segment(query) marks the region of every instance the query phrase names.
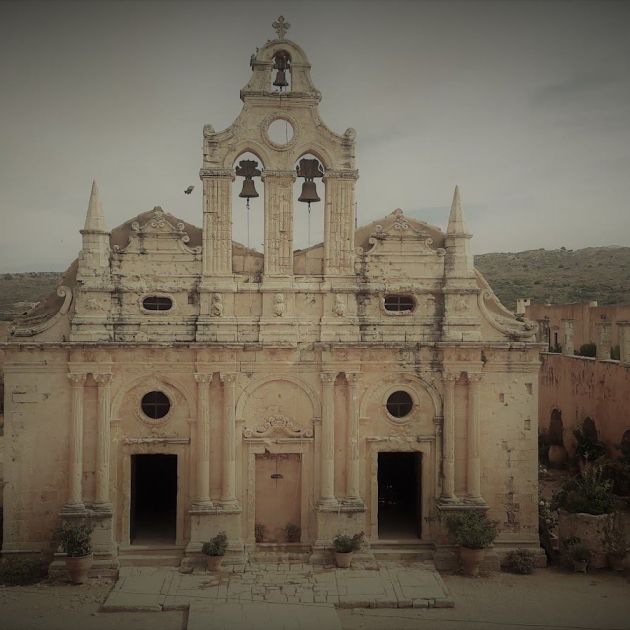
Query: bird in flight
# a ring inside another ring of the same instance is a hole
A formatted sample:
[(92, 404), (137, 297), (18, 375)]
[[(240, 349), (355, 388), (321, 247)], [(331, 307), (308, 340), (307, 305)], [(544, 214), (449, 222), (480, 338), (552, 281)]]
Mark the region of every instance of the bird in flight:
[(190, 186), (189, 186), (185, 189), (184, 193), (188, 195), (191, 194), (194, 188), (194, 186), (192, 185)]

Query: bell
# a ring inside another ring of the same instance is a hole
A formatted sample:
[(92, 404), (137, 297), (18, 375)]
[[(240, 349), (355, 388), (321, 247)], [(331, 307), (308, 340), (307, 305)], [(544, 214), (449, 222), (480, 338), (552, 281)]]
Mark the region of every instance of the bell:
[(239, 194), (239, 198), (245, 198), (249, 200), (251, 198), (256, 198), (260, 195), (257, 193), (253, 179), (245, 178), (243, 182), (242, 190)]
[(303, 184), (301, 194), (297, 201), (304, 202), (309, 204), (321, 201), (320, 197), (318, 196), (315, 182), (306, 180)]
[(273, 85), (277, 87), (286, 87), (289, 85), (286, 79), (286, 71), (283, 69), (278, 69)]

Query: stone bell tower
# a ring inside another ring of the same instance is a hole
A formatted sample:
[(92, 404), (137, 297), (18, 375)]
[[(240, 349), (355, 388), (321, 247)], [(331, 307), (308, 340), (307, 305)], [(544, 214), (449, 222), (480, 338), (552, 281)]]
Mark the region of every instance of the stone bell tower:
[[(318, 108), (321, 96), (310, 78), (310, 64), (303, 50), (285, 36), (290, 25), (281, 16), (273, 25), (277, 35), (251, 56), (252, 77), (240, 93), (243, 106), (240, 114), (230, 127), (217, 133), (210, 124), (204, 127), (203, 160), (200, 176), (203, 183), (203, 264), (197, 340), (236, 341), (236, 315), (234, 307), (235, 281), (232, 266), (232, 187), (235, 177), (235, 165), (244, 153), (256, 155), (264, 189), (264, 265), (259, 289), (263, 293), (260, 341), (295, 341), (297, 337), (294, 296), (296, 289), (293, 259), (293, 228), (294, 224), (293, 189), (296, 179), (296, 166), (304, 155), (315, 156), (323, 170), (324, 203), (315, 207), (324, 212), (323, 277), (316, 279), (332, 290), (326, 299), (335, 300), (334, 292), (344, 292), (344, 287), (350, 287), (354, 273), (354, 189), (358, 174), (355, 168), (355, 131), (349, 128), (342, 136), (332, 132), (320, 119)], [(281, 144), (270, 136), (269, 128), (277, 120), (283, 121), (293, 135)], [(211, 303), (218, 293), (225, 308), (220, 321), (212, 318)], [(347, 322), (335, 321), (341, 328), (351, 326), (349, 314)], [(326, 313), (332, 310), (332, 303), (323, 305)], [(277, 316), (280, 305), (283, 313)]]

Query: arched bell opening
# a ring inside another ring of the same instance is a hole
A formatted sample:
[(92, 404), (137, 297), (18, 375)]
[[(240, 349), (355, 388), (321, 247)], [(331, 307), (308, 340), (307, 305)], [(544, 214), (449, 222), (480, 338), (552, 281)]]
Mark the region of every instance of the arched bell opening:
[(285, 50), (278, 50), (274, 55), (272, 59), (273, 63), (271, 76), (272, 80), (272, 91), (280, 93), (291, 92), (292, 74), (291, 65), (292, 61), (290, 53)]
[(297, 178), (294, 187), (294, 248), (299, 249), (305, 249), (324, 241), (324, 219), (325, 185), (322, 179), (326, 173), (321, 160), (312, 153), (305, 153), (300, 156), (295, 164)]
[(262, 252), (264, 235), (264, 187), (260, 176), (264, 167), (262, 160), (254, 152), (248, 151), (240, 154), (235, 160), (233, 165), (235, 178), (232, 188), (232, 205), (233, 239), (251, 249)]

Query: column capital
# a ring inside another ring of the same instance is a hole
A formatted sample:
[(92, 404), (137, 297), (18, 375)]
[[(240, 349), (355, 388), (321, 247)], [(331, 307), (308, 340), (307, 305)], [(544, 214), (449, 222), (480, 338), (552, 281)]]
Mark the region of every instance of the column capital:
[(71, 382), (73, 386), (77, 386), (82, 385), (85, 383), (87, 377), (87, 373), (68, 373), (66, 376)]
[(346, 372), (345, 375), (347, 382), (352, 385), (357, 385), (361, 378), (361, 373), (355, 372)]
[(209, 383), (211, 383), (213, 379), (213, 374), (211, 373), (195, 373), (194, 376), (196, 382), (200, 384)]
[(337, 373), (335, 372), (321, 372), (320, 374), (320, 378), (323, 384), (329, 384), (334, 383), (335, 379), (336, 381)]
[(459, 376), (459, 374), (452, 372), (443, 372), (442, 377), (443, 381), (448, 382), (453, 382), (453, 383), (458, 380)]
[(235, 176), (233, 169), (217, 168), (201, 168), (199, 172), (200, 179), (211, 178), (222, 178), (229, 179), (234, 182)]
[(469, 373), (468, 372), (467, 377), (469, 383), (480, 383), (482, 379), (483, 375), (480, 373)]
[(236, 373), (225, 373), (221, 372), (220, 375), (220, 381), (224, 384), (234, 384), (236, 380)]
[(93, 377), (95, 381), (99, 386), (111, 383), (112, 375), (111, 373), (99, 373), (97, 374), (93, 374)]
[(276, 178), (289, 179), (293, 182), (297, 181), (296, 180), (296, 172), (293, 170), (263, 170), (261, 176), (261, 180), (264, 182), (267, 177)]

